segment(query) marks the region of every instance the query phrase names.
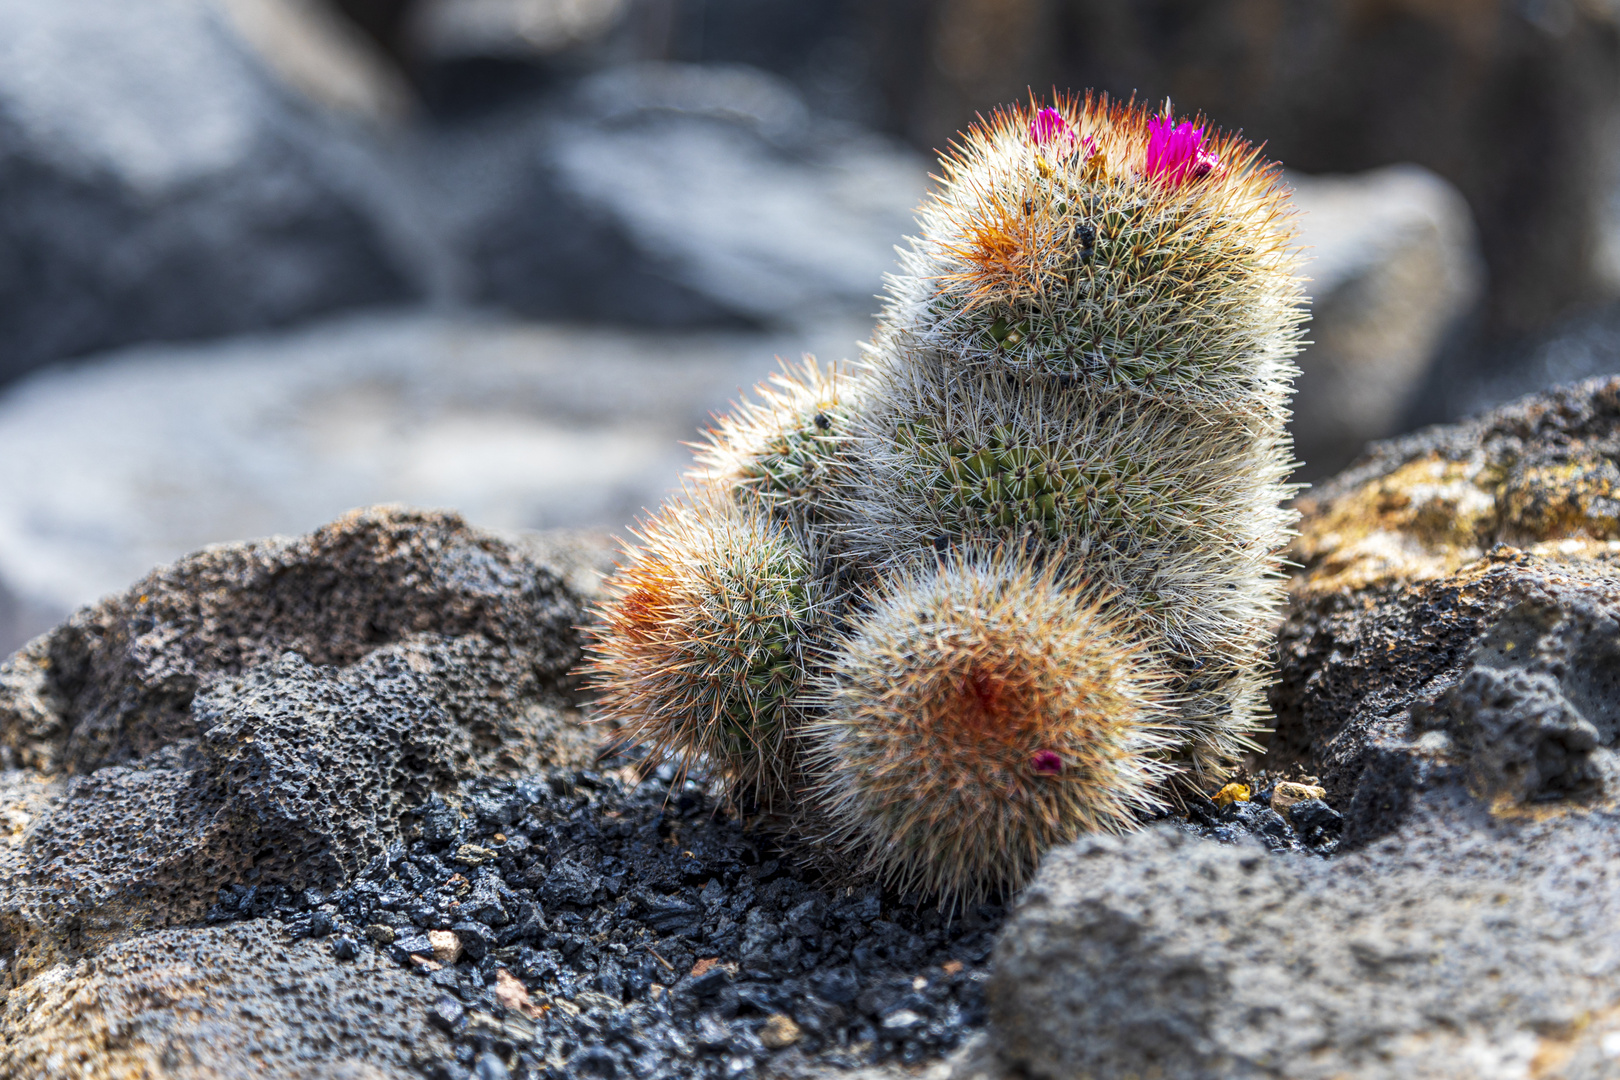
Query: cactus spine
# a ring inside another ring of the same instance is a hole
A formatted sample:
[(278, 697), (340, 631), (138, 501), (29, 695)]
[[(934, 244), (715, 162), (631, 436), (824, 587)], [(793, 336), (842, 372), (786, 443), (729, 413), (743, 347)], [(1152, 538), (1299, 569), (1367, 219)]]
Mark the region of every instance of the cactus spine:
[(802, 544), (756, 504), (700, 497), (667, 507), (640, 530), (641, 545), (608, 583), (614, 598), (603, 608), (604, 623), (592, 665), (604, 718), (622, 723), (624, 736), (688, 760), (705, 759), (744, 797), (772, 806), (787, 792), (793, 757), (791, 737), (801, 724), (807, 666), (804, 652), (822, 615), (818, 587)]
[[(1125, 827), (1171, 773), (1208, 786), (1229, 767), (1261, 716), (1267, 629), (1281, 602), (1279, 556), (1293, 519), (1281, 506), (1292, 461), (1284, 428), (1302, 307), (1290, 213), (1277, 168), (1237, 137), (1091, 97), (1003, 111), (968, 132), (943, 160), (943, 184), (923, 209), (871, 342), (853, 372), (794, 367), (718, 424), (694, 474), (707, 499), (802, 552), (803, 589), (823, 617), (797, 620), (798, 695), (772, 713), (793, 739), (758, 743), (782, 751), (782, 791), (833, 844), (891, 880), (959, 898), (1023, 881), (1043, 848), (1088, 829)], [(637, 689), (615, 668), (610, 712), (674, 715), (689, 704), (663, 690)], [(646, 728), (662, 747), (733, 761), (677, 723)], [(1018, 690), (992, 709), (971, 688), (984, 679)], [(610, 606), (601, 653), (614, 656), (624, 617)], [(1047, 753), (1061, 765), (1061, 784), (1030, 764)]]
[(837, 651), (806, 734), (814, 804), (828, 819), (834, 847), (860, 853), (868, 869), (903, 889), (916, 887), (954, 902), (972, 901), (993, 887), (1023, 885), (1046, 849), (1089, 831), (1127, 827), (1137, 812), (1157, 805), (1152, 789), (1166, 772), (1156, 753), (1170, 741), (1160, 729), (1162, 677), (1149, 651), (1130, 641), (1089, 596), (1059, 583), (1053, 563), (1038, 571), (1028, 561), (1003, 552), (956, 554), (895, 579)]

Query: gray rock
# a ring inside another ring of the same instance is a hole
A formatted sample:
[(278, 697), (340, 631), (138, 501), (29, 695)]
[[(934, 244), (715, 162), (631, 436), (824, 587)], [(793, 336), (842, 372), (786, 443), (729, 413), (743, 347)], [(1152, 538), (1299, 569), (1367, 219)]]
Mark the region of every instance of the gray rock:
[(412, 94), (399, 70), (363, 32), (326, 0), (208, 0), (225, 13), (233, 30), (264, 64), (286, 84), (324, 108), (386, 128), (399, 125), (412, 109)]
[(1126, 837), (1087, 839), (1050, 855), (1001, 937), (989, 993), (993, 1044), (1003, 1064), (1020, 1067), (1034, 1080), (1143, 1076), (1283, 1079), (1613, 1075), (1614, 1057), (1587, 1073), (1563, 1059), (1577, 1045), (1590, 1060), (1620, 1032), (1611, 989), (1620, 973), (1619, 817), (1608, 811), (1542, 824), (1496, 822), (1448, 808), (1377, 848), (1332, 861), (1268, 855), (1256, 845), (1219, 845), (1163, 827)]
[(596, 41), (609, 32), (627, 12), (627, 0), (421, 0), (409, 9), (403, 31), (410, 54), (419, 61), (442, 63), (483, 59), (534, 60)]
[(427, 150), (441, 196), (445, 232), (466, 256), (469, 297), (530, 316), (599, 319), (645, 325), (760, 324), (804, 326), (830, 310), (869, 312), (924, 193), (927, 169), (923, 160), (879, 137), (817, 126), (789, 84), (748, 68), (644, 63), (599, 71), (553, 108), (498, 117), (478, 129), (450, 133)]
[(1365, 443), (1397, 433), (1449, 332), (1474, 313), (1483, 293), (1484, 274), (1468, 206), (1456, 189), (1429, 171), (1408, 164), (1347, 176), (1291, 176), (1295, 204), (1303, 212), (1301, 241), (1308, 250), (1312, 318), (1306, 332), (1311, 343), (1300, 357), (1292, 426), (1296, 456), (1306, 463), (1298, 478), (1311, 479), (1332, 475), (1360, 453)]
[(22, 841), (0, 852), (0, 920), (9, 977), (22, 980), (45, 965), (143, 928), (198, 920), (223, 884), (262, 881), (323, 886), (351, 878), (400, 836), (403, 815), (472, 775), (495, 775), (580, 753), (585, 739), (569, 722), (583, 608), (557, 577), (496, 537), (471, 530), (451, 515), (381, 510), (356, 513), (306, 538), (215, 547), (158, 571), (37, 640), (0, 668), (0, 756), (5, 766), (55, 780), (48, 802), (33, 805)]
[(8, 0), (0, 4), (0, 304), (0, 380), (53, 360), (141, 340), (194, 338), (282, 324), (323, 312), (420, 296), (426, 287), (404, 211), (387, 210), (388, 174), (370, 156), (269, 75), (209, 5), (163, 0), (134, 7), (109, 0), (82, 0), (45, 4)]
[(440, 990), (367, 949), (340, 965), (332, 963), (326, 942), (287, 941), (264, 921), (222, 927), (160, 930), (105, 949), (95, 959), (57, 965), (8, 996), (0, 1010), (0, 1025), (8, 1034), (0, 1044), (0, 1073), (21, 1080), (70, 1075), (95, 1080), (134, 1075), (193, 1079), (268, 1075), (305, 1080), (373, 1080), (414, 1075), (431, 1061), (448, 1059), (450, 1041), (427, 1022), (429, 1008)]
[(1295, 556), (1305, 569), (1296, 579), (1279, 644), (1281, 679), (1272, 696), (1278, 719), (1270, 756), (1279, 765), (1295, 761), (1321, 776), (1332, 805), (1345, 811), (1345, 843), (1354, 847), (1399, 827), (1419, 791), (1457, 786), (1508, 806), (1615, 795), (1615, 749), (1620, 746), (1620, 659), (1615, 643), (1620, 619), (1620, 473), (1620, 379), (1606, 379), (1548, 392), (1467, 423), (1377, 444), (1363, 461), (1307, 499)]
[[(355, 506), (387, 502), (454, 507), (480, 526), (502, 529), (622, 529), (644, 507), (656, 506), (692, 460), (680, 443), (774, 367), (773, 356), (851, 348), (861, 323), (829, 321), (819, 336), (721, 333), (649, 333), (516, 324), (485, 318), (420, 315), (351, 318), (281, 334), (207, 345), (143, 347), (37, 375), (13, 387), (0, 401), (0, 654), (159, 565), (209, 543), (310, 530)], [(603, 545), (577, 535), (568, 562), (585, 591)], [(547, 557), (563, 556), (554, 537)]]

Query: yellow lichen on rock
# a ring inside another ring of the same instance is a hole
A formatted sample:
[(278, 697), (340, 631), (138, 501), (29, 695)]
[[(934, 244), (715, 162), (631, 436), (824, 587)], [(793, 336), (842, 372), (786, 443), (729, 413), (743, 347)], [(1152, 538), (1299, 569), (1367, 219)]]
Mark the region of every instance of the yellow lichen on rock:
[(1522, 544), (1567, 538), (1606, 540), (1620, 538), (1620, 470), (1610, 458), (1582, 454), (1572, 460), (1553, 464), (1522, 466), (1511, 471), (1498, 490), (1497, 503), (1501, 521), (1500, 540)]
[(1407, 463), (1337, 499), (1319, 502), (1308, 497), (1298, 502), (1303, 515), (1294, 557), (1306, 567), (1305, 584), (1314, 591), (1332, 591), (1360, 588), (1386, 579), (1423, 580), (1445, 576), (1482, 555), (1496, 529), (1497, 511), (1494, 474), (1482, 461), (1449, 461), (1433, 454)]

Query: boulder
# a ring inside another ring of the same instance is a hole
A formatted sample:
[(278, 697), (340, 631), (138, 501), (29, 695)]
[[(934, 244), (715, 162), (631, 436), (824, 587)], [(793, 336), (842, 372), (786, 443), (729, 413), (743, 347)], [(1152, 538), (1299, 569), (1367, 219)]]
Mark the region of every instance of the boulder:
[(1305, 463), (1295, 478), (1311, 480), (1332, 475), (1356, 457), (1366, 443), (1398, 432), (1448, 335), (1476, 313), (1483, 291), (1483, 271), (1468, 205), (1454, 187), (1424, 168), (1406, 165), (1341, 176), (1290, 175), (1295, 205), (1301, 210), (1301, 241), (1308, 252), (1312, 317), (1305, 331), (1310, 343), (1297, 361), (1302, 373), (1296, 382), (1291, 428), (1296, 456)]
[(864, 328), (831, 321), (818, 335), (647, 332), (522, 324), (469, 316), (415, 314), (345, 318), (289, 332), (209, 344), (141, 347), (33, 376), (0, 399), (0, 654), (87, 604), (203, 544), (311, 529), (354, 506), (383, 502), (455, 507), (480, 526), (509, 530), (555, 529), (622, 530), (643, 507), (656, 506), (692, 460), (681, 444), (740, 391), (768, 375), (775, 355), (794, 356), (809, 349), (840, 357)]
[(136, 7), (107, 0), (50, 3), (4, 0), (0, 10), (0, 309), (0, 381), (50, 361), (140, 340), (196, 338), (278, 325), (339, 309), (400, 301), (423, 295), (428, 280), (408, 218), (386, 195), (393, 189), (383, 166), (261, 66), (212, 5), (162, 0)]
[(1271, 743), (1273, 761), (1305, 761), (1320, 774), (1333, 803), (1346, 806), (1346, 844), (1365, 842), (1400, 826), (1416, 791), (1456, 784), (1509, 807), (1616, 795), (1614, 751), (1620, 739), (1620, 474), (1620, 377), (1588, 381), (1521, 401), (1463, 425), (1433, 429), (1373, 446), (1364, 460), (1299, 503), (1304, 515), (1294, 557), (1303, 564), (1280, 637), (1281, 681), (1272, 694), (1279, 721)]
[(305, 1080), (379, 1080), (420, 1074), (424, 1066), (449, 1057), (449, 1039), (427, 1019), (438, 990), (368, 950), (343, 964), (334, 964), (328, 941), (290, 941), (267, 923), (248, 923), (222, 927), (164, 930), (107, 948), (94, 959), (62, 965), (9, 994), (0, 1010), (0, 1073), (19, 1078), (69, 1075), (89, 1080), (134, 1076), (196, 1079), (268, 1075)]
[(993, 1042), (1002, 1062), (1034, 1080), (1135, 1076), (1201, 1080), (1500, 1077), (1594, 1078), (1613, 1075), (1613, 1045), (1620, 1040), (1620, 879), (1620, 815), (1596, 810), (1566, 820), (1501, 822), (1481, 813), (1429, 818), (1398, 839), (1331, 861), (1268, 854), (1257, 844), (1222, 845), (1163, 826), (1130, 836), (1087, 839), (1051, 854), (1002, 933), (989, 990)]
[(401, 837), (406, 813), (471, 776), (498, 776), (582, 752), (580, 735), (568, 723), (584, 608), (558, 577), (515, 548), (448, 515), (386, 510), (357, 512), (307, 537), (213, 547), (153, 573), (128, 590), (83, 611), (0, 666), (0, 765), (51, 782), (45, 791), (21, 784), (26, 833), (0, 853), (0, 940), (12, 980), (145, 929), (195, 921), (207, 913), (224, 884), (327, 887), (351, 879)]
[(444, 219), (443, 232), (464, 256), (470, 298), (529, 316), (668, 326), (715, 324), (806, 326), (830, 312), (867, 314), (895, 260), (894, 243), (913, 228), (913, 212), (925, 192), (927, 163), (878, 136), (817, 124), (788, 83), (750, 68), (647, 63), (608, 68), (592, 75), (550, 107), (504, 113), (431, 140), (423, 149)]

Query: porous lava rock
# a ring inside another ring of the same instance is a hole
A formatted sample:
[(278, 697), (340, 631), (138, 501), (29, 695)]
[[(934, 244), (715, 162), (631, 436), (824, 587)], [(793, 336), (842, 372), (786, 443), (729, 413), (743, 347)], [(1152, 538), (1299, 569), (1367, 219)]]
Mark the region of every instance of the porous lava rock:
[(1289, 614), (1279, 639), (1281, 679), (1272, 696), (1278, 719), (1270, 760), (1304, 762), (1319, 773), (1334, 805), (1347, 805), (1345, 845), (1371, 840), (1397, 827), (1417, 791), (1456, 784), (1504, 808), (1615, 796), (1615, 753), (1620, 727), (1620, 377), (1588, 381), (1521, 401), (1475, 420), (1374, 445), (1360, 462), (1300, 504), (1304, 515), (1296, 551), (1304, 571), (1294, 580)]
[(1497, 820), (1455, 805), (1416, 820), (1402, 834), (1333, 861), (1269, 854), (1256, 843), (1218, 844), (1163, 826), (1128, 836), (1085, 839), (1050, 856), (1001, 936), (988, 989), (993, 1044), (1002, 1064), (1033, 1080), (1143, 1076), (1198, 1080), (1301, 1080), (1534, 1076), (1548, 1080), (1614, 1076), (1605, 1048), (1620, 1040), (1620, 878), (1620, 818), (1609, 810), (1553, 821)]
[(275, 925), (256, 922), (219, 927), (164, 930), (112, 946), (93, 959), (62, 965), (11, 993), (0, 1010), (0, 1074), (13, 1077), (71, 1076), (86, 1080), (160, 1076), (188, 1080), (264, 1076), (303, 1080), (374, 1080), (419, 1074), (420, 1066), (448, 1054), (448, 1038), (428, 1020), (437, 989), (370, 951), (336, 964), (326, 942), (285, 940)]
[(413, 809), (472, 775), (496, 776), (582, 753), (586, 738), (569, 722), (583, 608), (561, 579), (518, 549), (449, 515), (385, 509), (357, 512), (306, 537), (213, 547), (158, 571), (31, 643), (0, 668), (0, 741), (7, 766), (46, 784), (47, 796), (34, 795), (21, 836), (0, 852), (0, 953), (15, 981), (49, 960), (75, 955), (138, 930), (199, 919), (224, 883), (328, 885), (357, 873), (400, 837)]

